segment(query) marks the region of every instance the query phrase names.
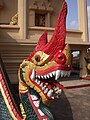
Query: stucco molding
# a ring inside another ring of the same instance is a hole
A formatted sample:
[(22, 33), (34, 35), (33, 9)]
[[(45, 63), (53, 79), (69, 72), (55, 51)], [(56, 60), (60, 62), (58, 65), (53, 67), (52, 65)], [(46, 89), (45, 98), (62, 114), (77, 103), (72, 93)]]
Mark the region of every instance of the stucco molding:
[(49, 12), (53, 12), (54, 10), (51, 3), (49, 1), (48, 5), (47, 3), (43, 1), (39, 4), (38, 1), (35, 0), (29, 7), (29, 10), (35, 10), (33, 11), (38, 10)]

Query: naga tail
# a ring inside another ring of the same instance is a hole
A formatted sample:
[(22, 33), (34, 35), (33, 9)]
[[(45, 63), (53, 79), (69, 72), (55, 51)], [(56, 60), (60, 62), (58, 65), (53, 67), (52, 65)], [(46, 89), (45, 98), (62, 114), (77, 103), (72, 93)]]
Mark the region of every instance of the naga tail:
[(0, 56), (0, 119), (7, 120), (13, 120), (11, 119), (16, 120), (22, 120), (22, 119), (19, 108), (18, 105), (19, 107), (17, 99), (14, 97), (16, 97), (11, 85), (10, 81), (5, 68), (2, 60)]

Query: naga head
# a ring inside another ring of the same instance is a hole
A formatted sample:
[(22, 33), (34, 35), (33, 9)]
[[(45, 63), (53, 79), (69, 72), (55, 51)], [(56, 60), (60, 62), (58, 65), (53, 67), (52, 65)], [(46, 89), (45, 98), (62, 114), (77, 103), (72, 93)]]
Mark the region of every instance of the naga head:
[(71, 55), (69, 47), (66, 43), (65, 45), (66, 33), (66, 22), (67, 6), (65, 1), (63, 5), (63, 6), (59, 14), (54, 32), (48, 43), (47, 38), (47, 32), (46, 30), (40, 38), (35, 48), (35, 49), (31, 55), (25, 60), (24, 60), (20, 66), (20, 69), (23, 71), (19, 74), (21, 74), (19, 78), (20, 78), (20, 81), (22, 81), (28, 86), (37, 92), (40, 96), (41, 97), (44, 104), (48, 104), (48, 102), (53, 100), (58, 97), (61, 93), (61, 91), (64, 87), (57, 81), (60, 80), (60, 77), (65, 77), (70, 75), (71, 65)]

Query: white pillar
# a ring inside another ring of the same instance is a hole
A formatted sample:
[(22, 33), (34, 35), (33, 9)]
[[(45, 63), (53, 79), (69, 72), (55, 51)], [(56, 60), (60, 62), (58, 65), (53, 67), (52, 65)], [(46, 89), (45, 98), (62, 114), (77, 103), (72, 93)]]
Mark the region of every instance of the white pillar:
[(87, 0), (77, 0), (78, 4), (78, 24), (79, 30), (83, 32), (83, 33), (82, 37), (83, 41), (88, 42), (89, 41), (88, 32), (88, 22), (87, 9)]
[(87, 55), (86, 50), (82, 50), (80, 53), (80, 77), (86, 76), (87, 74), (86, 63), (85, 58)]
[(27, 23), (28, 11), (27, 13), (28, 7), (28, 0), (18, 0), (18, 24), (20, 28), (19, 35), (20, 33), (20, 39), (26, 39), (27, 37)]
[(50, 27), (50, 12), (48, 12), (47, 17), (47, 23), (48, 21), (47, 26)]

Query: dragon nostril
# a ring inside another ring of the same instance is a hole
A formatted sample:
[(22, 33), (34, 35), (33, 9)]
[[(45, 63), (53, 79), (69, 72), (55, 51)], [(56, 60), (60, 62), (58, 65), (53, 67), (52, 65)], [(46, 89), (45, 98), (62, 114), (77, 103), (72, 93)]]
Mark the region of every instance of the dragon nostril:
[(62, 54), (58, 54), (55, 59), (55, 61), (59, 64), (65, 64), (66, 60), (66, 57), (64, 53), (60, 53)]
[(62, 60), (63, 58), (64, 57), (60, 55), (59, 54), (58, 59)]

